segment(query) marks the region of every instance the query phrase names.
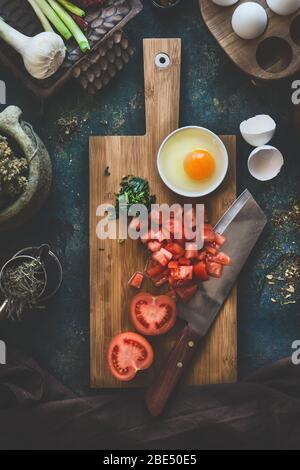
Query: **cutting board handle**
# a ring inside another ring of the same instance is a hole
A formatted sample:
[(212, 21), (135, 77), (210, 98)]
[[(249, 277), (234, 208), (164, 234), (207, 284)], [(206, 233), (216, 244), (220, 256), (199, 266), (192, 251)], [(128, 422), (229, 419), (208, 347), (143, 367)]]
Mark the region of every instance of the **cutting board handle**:
[[(145, 84), (146, 118), (146, 129), (151, 141), (159, 144), (173, 131), (179, 127), (180, 84), (181, 60), (181, 39), (144, 39), (144, 62)], [(156, 152), (158, 149), (152, 149)]]
[(158, 416), (162, 413), (170, 398), (173, 391), (190, 364), (191, 360), (199, 346), (202, 338), (188, 325), (186, 325), (179, 339), (172, 350), (164, 367), (159, 375), (147, 392), (145, 399), (147, 407), (152, 416)]

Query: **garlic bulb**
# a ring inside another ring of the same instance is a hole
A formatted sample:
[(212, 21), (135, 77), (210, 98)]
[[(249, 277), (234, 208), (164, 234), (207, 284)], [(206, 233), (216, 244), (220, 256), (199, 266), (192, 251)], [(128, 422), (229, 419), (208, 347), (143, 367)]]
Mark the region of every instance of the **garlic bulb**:
[(65, 46), (63, 40), (58, 34), (50, 32), (43, 32), (32, 38), (30, 38), (29, 47), (24, 48), (24, 52), (23, 56), (24, 64), (27, 70), (34, 78), (41, 79), (47, 78), (54, 74), (62, 64), (65, 58), (66, 52)]
[(44, 32), (32, 37), (28, 37), (11, 27), (0, 17), (0, 37), (22, 55), (25, 67), (30, 74), (30, 75), (39, 80), (48, 78), (56, 72), (62, 64), (65, 58), (66, 50), (63, 40), (60, 36), (53, 32)]

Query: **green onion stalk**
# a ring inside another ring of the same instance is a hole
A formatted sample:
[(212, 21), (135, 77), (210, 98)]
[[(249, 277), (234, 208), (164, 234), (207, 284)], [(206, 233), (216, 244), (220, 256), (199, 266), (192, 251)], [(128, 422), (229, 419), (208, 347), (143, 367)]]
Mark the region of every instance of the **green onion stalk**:
[(67, 10), (76, 15), (80, 17), (85, 17), (86, 14), (85, 11), (80, 8), (69, 1), (67, 0), (58, 0), (59, 3)]
[(55, 0), (48, 0), (49, 4), (57, 15), (66, 26), (70, 30), (78, 44), (82, 52), (86, 52), (90, 50), (90, 45), (86, 37), (79, 27), (75, 22), (60, 4)]
[(47, 18), (57, 30), (60, 34), (65, 40), (69, 40), (72, 36), (71, 32), (66, 25), (51, 7), (47, 1), (45, 0), (35, 0), (35, 2)]
[(44, 31), (49, 32), (54, 32), (52, 27), (50, 23), (45, 15), (38, 5), (35, 1), (36, 0), (27, 0), (36, 14), (41, 23), (43, 27)]

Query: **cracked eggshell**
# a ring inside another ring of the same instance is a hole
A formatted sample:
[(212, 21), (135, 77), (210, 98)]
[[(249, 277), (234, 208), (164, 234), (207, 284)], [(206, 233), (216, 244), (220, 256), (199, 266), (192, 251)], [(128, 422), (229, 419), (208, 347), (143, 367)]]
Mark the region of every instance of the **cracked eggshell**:
[(270, 9), (277, 14), (285, 16), (290, 15), (296, 12), (300, 7), (300, 0), (267, 0), (267, 3)]
[(267, 27), (268, 21), (268, 17), (266, 11), (260, 4), (253, 2), (246, 2), (237, 7), (233, 14), (232, 19), (232, 27), (234, 31), (237, 35), (243, 39), (247, 40), (251, 40), (256, 38), (262, 35), (265, 31)]
[(249, 157), (248, 163), (248, 167), (250, 172), (253, 177), (260, 181), (268, 181), (274, 179), (280, 172), (284, 164), (284, 159), (282, 154), (279, 150), (274, 147), (270, 146), (263, 146), (253, 150)]
[(214, 3), (220, 6), (226, 7), (231, 6), (238, 2), (240, 0), (212, 0), (213, 2)]
[(276, 130), (276, 124), (274, 120), (270, 116), (266, 115), (258, 115), (241, 123), (240, 127), (240, 131), (245, 141), (249, 144), (255, 147), (259, 147), (265, 145), (270, 142), (274, 135)]

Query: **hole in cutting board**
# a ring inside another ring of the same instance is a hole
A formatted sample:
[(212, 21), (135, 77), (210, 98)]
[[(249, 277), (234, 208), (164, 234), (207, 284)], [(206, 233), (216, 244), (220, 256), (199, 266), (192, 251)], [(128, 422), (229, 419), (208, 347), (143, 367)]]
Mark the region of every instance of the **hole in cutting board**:
[(292, 22), (290, 27), (290, 31), (291, 37), (294, 43), (300, 46), (300, 16), (295, 17)]
[(270, 37), (261, 42), (258, 47), (256, 53), (256, 58), (259, 65), (262, 69), (271, 73), (276, 73), (280, 72), (284, 70), (289, 66), (291, 62), (293, 57), (293, 53), (291, 48), (288, 42), (281, 38), (277, 37)]
[(155, 63), (158, 68), (167, 68), (170, 66), (171, 62), (170, 58), (167, 54), (163, 53), (159, 53), (155, 58)]

